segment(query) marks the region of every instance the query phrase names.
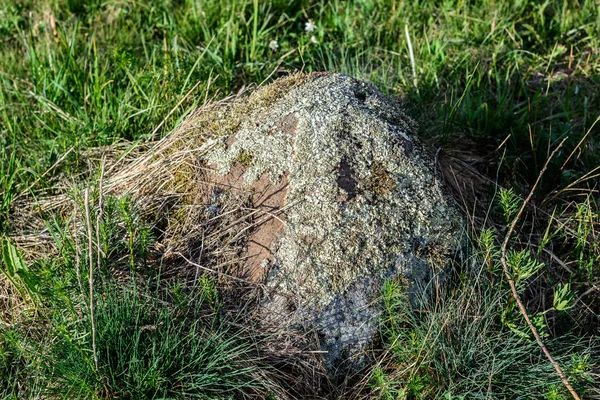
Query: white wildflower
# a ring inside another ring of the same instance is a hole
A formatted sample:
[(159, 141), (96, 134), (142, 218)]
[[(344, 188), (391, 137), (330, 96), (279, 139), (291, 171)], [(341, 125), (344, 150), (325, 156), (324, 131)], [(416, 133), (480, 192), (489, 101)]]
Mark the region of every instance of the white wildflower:
[(315, 28), (315, 25), (312, 19), (309, 19), (305, 24), (305, 31), (308, 32), (314, 32)]
[(271, 50), (276, 51), (278, 50), (279, 46), (278, 42), (275, 40), (271, 40), (268, 45)]
[(318, 44), (319, 43), (317, 39), (313, 34), (310, 39), (311, 42), (315, 44)]

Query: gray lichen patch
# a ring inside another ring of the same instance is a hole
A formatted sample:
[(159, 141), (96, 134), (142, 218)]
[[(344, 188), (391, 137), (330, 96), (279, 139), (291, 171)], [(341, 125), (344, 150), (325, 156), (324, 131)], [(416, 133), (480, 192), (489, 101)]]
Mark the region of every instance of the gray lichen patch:
[[(460, 246), (462, 220), (453, 203), (444, 196), (436, 182), (431, 158), (414, 137), (414, 123), (403, 114), (395, 100), (382, 94), (373, 86), (339, 74), (313, 76), (298, 82), (274, 101), (254, 109), (248, 117), (240, 121), (233, 141), (224, 136), (206, 144), (204, 162), (214, 166), (220, 175), (227, 175), (235, 165), (244, 164), (243, 185), (249, 187), (267, 175), (274, 186), (285, 178), (286, 192), (279, 205), (286, 210), (281, 219), (281, 231), (270, 245), (268, 262), (271, 269), (266, 284), (273, 291), (263, 306), (268, 323), (278, 326), (313, 326), (322, 339), (322, 347), (329, 352), (328, 362), (331, 367), (357, 355), (367, 347), (376, 332), (378, 309), (374, 301), (385, 279), (402, 274), (417, 288), (424, 287), (423, 281), (429, 279), (436, 268), (441, 270)], [(248, 104), (278, 86), (277, 82), (249, 97)]]

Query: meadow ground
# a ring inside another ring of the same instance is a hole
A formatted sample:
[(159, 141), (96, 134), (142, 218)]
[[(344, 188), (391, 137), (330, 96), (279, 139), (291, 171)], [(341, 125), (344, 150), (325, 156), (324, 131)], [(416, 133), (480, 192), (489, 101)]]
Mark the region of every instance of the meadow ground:
[[(600, 4), (597, 0), (553, 1), (392, 1), (199, 0), (157, 1), (0, 0), (0, 298), (0, 396), (4, 398), (186, 398), (319, 396), (359, 398), (457, 398), (566, 399), (572, 396), (540, 349), (518, 309), (503, 271), (503, 260), (540, 336), (581, 398), (600, 398), (600, 246), (599, 233), (600, 133)], [(337, 71), (375, 83), (385, 92), (401, 97), (408, 114), (419, 122), (423, 140), (435, 154), (446, 181), (469, 217), (470, 251), (454, 268), (448, 289), (418, 311), (407, 307), (399, 283), (389, 281), (382, 293), (381, 349), (371, 369), (342, 383), (307, 375), (293, 386), (289, 376), (304, 364), (287, 361), (281, 369), (261, 353), (265, 338), (239, 323), (242, 312), (230, 313), (231, 302), (210, 274), (195, 280), (193, 289), (185, 281), (160, 284), (162, 267), (156, 258), (156, 230), (133, 198), (107, 198), (99, 216), (94, 190), (86, 197), (82, 184), (98, 185), (101, 151), (119, 154), (137, 144), (164, 138), (200, 105), (297, 71)], [(20, 211), (26, 206), (59, 193), (70, 193), (95, 235), (71, 234), (72, 217), (62, 214), (42, 215), (55, 250), (32, 257), (20, 247), (27, 223)], [(516, 220), (504, 255), (500, 246)], [(98, 278), (94, 283), (87, 272), (95, 264)], [(517, 214), (540, 176), (522, 215)], [(89, 257), (95, 245), (99, 247), (97, 264)], [(154, 284), (139, 285), (139, 276)]]

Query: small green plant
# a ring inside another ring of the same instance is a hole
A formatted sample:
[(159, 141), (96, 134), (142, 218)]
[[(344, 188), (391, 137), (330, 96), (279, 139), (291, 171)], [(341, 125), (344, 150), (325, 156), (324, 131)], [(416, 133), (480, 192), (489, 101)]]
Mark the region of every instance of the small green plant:
[(22, 258), (15, 246), (10, 240), (6, 238), (0, 239), (2, 259), (3, 264), (0, 270), (11, 283), (13, 287), (19, 294), (23, 300), (29, 300), (36, 301), (38, 292), (38, 279), (32, 272), (27, 264)]
[(548, 389), (546, 396), (546, 400), (567, 400), (569, 399), (569, 395), (565, 394), (564, 391), (561, 386), (557, 385), (551, 385)]
[(247, 168), (251, 166), (253, 161), (254, 157), (250, 152), (244, 151), (238, 155), (238, 156), (237, 160), (240, 164), (242, 167)]
[(573, 307), (573, 303), (574, 295), (571, 290), (570, 284), (569, 283), (565, 284), (557, 284), (554, 292), (553, 303), (553, 309), (557, 311), (565, 311)]
[(592, 279), (597, 271), (600, 264), (600, 243), (596, 229), (600, 221), (600, 215), (598, 207), (590, 194), (584, 201), (576, 205), (576, 211), (571, 218), (576, 221), (576, 233), (570, 236), (574, 236), (575, 242), (574, 255), (577, 261), (577, 269), (582, 277)]
[(403, 400), (407, 399), (407, 394), (405, 389), (386, 374), (381, 367), (376, 367), (371, 373), (369, 384), (373, 390), (378, 399), (387, 400)]
[(522, 291), (525, 287), (526, 282), (543, 268), (544, 264), (537, 261), (528, 250), (522, 250), (518, 251), (511, 249), (507, 252), (507, 263), (518, 291)]
[(500, 188), (499, 197), (499, 204), (504, 216), (505, 221), (507, 224), (512, 222), (516, 215), (521, 205), (519, 198), (517, 197), (512, 189), (508, 189)]

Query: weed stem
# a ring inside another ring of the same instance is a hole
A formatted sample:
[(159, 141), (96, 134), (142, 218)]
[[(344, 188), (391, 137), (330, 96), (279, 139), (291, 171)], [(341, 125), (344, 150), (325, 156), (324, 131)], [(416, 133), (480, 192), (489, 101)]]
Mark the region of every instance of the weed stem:
[(517, 303), (519, 309), (542, 351), (554, 367), (561, 379), (564, 385), (571, 394), (574, 399), (580, 400), (580, 398), (570, 383), (559, 364), (556, 362), (543, 342), (535, 327), (532, 323), (529, 317), (526, 309), (517, 291), (515, 283), (510, 273), (506, 258), (507, 247), (516, 225), (529, 201), (530, 201), (537, 187), (551, 160), (567, 139), (566, 137), (554, 150), (547, 160), (529, 194), (523, 203), (519, 211), (510, 226), (501, 248), (501, 256), (500, 260), (503, 268), (504, 273), (509, 283), (513, 297)]

